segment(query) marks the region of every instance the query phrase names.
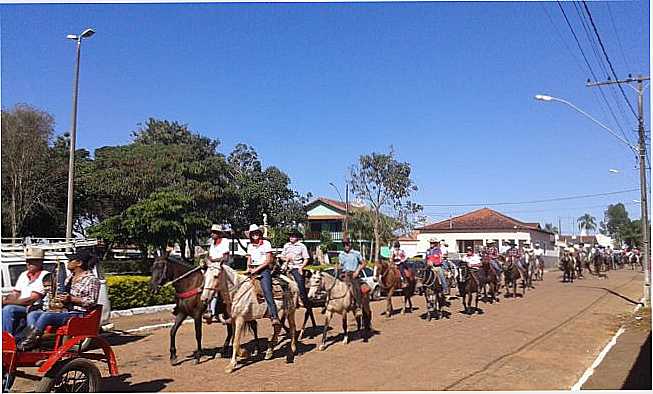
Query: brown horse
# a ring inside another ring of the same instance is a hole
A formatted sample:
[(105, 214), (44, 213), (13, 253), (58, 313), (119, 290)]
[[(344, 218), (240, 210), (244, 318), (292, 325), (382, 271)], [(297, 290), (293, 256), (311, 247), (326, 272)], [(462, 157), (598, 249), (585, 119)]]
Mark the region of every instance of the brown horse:
[[(480, 288), (478, 276), (472, 273), (472, 269), (464, 261), (459, 264), (459, 271), (460, 271), (458, 287), (460, 295), (462, 299), (464, 309), (463, 313), (472, 315), (474, 311), (481, 311), (478, 307)], [(471, 307), (472, 301), (472, 294), (476, 293), (474, 308)]]
[[(395, 290), (401, 288), (402, 285), (400, 272), (395, 264), (385, 261), (375, 261), (375, 278), (379, 283), (382, 289), (387, 292), (387, 309), (381, 314), (386, 314), (386, 317), (391, 317), (393, 310), (391, 298)], [(402, 294), (404, 298), (404, 307), (401, 314), (405, 314), (407, 307), (411, 313), (413, 308), (411, 298), (415, 292), (416, 284), (416, 280), (414, 272), (412, 268), (406, 266), (405, 273), (406, 286), (402, 290)]]
[(574, 268), (575, 263), (575, 259), (573, 256), (565, 255), (560, 258), (560, 265), (563, 272), (563, 278), (562, 282), (569, 282), (573, 283), (575, 267)]
[[(199, 363), (202, 352), (202, 316), (206, 308), (205, 304), (201, 302), (201, 294), (204, 283), (204, 276), (201, 270), (169, 258), (167, 254), (156, 258), (153, 264), (150, 286), (153, 292), (157, 291), (164, 285), (171, 282), (175, 290), (175, 306), (172, 312), (175, 316), (175, 321), (170, 330), (170, 364), (177, 365), (176, 334), (183, 321), (188, 317), (192, 317), (194, 321), (195, 335), (198, 349), (193, 353), (195, 364)], [(233, 336), (233, 325), (227, 325), (227, 336), (222, 348), (222, 358), (229, 357), (229, 349)], [(255, 341), (258, 345), (256, 321), (247, 328), (254, 333)]]
[(490, 264), (490, 258), (482, 258), (482, 269), (485, 276), (485, 282), (483, 285), (484, 299), (487, 299), (488, 288), (489, 289), (490, 297), (490, 303), (493, 303), (495, 301), (499, 301), (497, 294), (499, 285), (498, 278), (497, 274)]

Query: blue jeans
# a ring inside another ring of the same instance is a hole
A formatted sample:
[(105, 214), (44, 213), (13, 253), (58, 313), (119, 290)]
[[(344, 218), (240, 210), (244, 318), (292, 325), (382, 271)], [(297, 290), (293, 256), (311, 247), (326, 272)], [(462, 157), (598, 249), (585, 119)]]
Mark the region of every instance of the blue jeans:
[(25, 319), (27, 315), (27, 307), (19, 305), (5, 305), (2, 309), (2, 330), (6, 331), (15, 336), (19, 332), (20, 332), (25, 323)]
[(400, 271), (401, 278), (404, 279), (405, 279), (405, 272), (406, 266), (404, 262), (402, 262), (397, 265), (397, 266)]
[(278, 313), (276, 305), (273, 298), (272, 282), (271, 271), (269, 268), (265, 268), (264, 270), (259, 273), (260, 277), (262, 291), (263, 291), (267, 306), (270, 317), (274, 319), (278, 319)]
[(438, 266), (434, 267), (434, 272), (438, 275), (442, 288), (445, 293), (449, 291), (448, 284), (448, 282), (446, 278), (445, 273), (443, 266)]
[(292, 276), (297, 284), (299, 289), (299, 295), (305, 308), (309, 308), (310, 300), (308, 299), (307, 292), (305, 286), (305, 281), (303, 276), (296, 267), (290, 271)]
[(83, 316), (83, 312), (79, 311), (61, 312), (32, 311), (27, 316), (27, 322), (28, 326), (40, 331), (44, 331), (47, 326), (59, 327), (65, 325), (71, 317)]
[(494, 259), (490, 261), (491, 267), (494, 268), (495, 271), (498, 277), (502, 272), (502, 269), (498, 262)]

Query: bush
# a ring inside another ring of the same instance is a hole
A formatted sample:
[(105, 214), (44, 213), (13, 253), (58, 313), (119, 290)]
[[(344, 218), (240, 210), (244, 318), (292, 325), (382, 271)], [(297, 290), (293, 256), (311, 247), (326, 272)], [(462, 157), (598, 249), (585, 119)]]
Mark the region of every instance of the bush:
[(157, 294), (150, 290), (150, 276), (140, 276), (122, 275), (120, 276), (111, 276), (107, 277), (107, 283), (110, 302), (113, 310), (121, 310), (140, 307), (169, 304), (174, 303), (174, 298), (175, 292), (173, 286), (163, 286)]
[(122, 275), (147, 275), (151, 274), (152, 260), (148, 259), (149, 260), (103, 260), (101, 263), (102, 271), (107, 274)]

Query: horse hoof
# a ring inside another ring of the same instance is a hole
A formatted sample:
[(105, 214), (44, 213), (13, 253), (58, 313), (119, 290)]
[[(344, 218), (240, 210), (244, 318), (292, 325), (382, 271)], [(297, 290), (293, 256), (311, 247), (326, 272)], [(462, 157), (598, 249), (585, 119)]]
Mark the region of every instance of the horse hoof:
[(267, 360), (268, 360), (272, 359), (273, 355), (273, 351), (271, 349), (267, 351), (266, 351), (264, 359)]
[(286, 363), (289, 364), (294, 363), (294, 355), (292, 354), (288, 354), (286, 357)]
[(178, 364), (178, 360), (175, 356), (175, 358), (171, 358), (170, 361), (170, 365), (172, 366), (176, 366)]
[(344, 338), (342, 343), (345, 345), (347, 345), (349, 342), (348, 337), (346, 337)]
[(194, 361), (194, 365), (196, 365), (200, 364), (200, 360), (199, 358), (195, 358)]
[(320, 351), (324, 351), (326, 347), (324, 346), (326, 345), (320, 345), (317, 350)]
[(232, 364), (230, 364), (226, 367), (225, 368), (225, 373), (229, 374), (235, 371), (236, 366)]

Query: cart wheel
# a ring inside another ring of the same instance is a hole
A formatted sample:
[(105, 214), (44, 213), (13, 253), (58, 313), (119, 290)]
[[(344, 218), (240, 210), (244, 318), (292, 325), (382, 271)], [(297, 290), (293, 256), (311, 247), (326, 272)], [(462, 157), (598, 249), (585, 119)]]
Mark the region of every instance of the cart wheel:
[(101, 376), (99, 370), (92, 361), (82, 358), (76, 358), (71, 360), (61, 362), (52, 369), (36, 384), (35, 391), (38, 392), (100, 392)]
[(3, 371), (2, 378), (2, 391), (5, 392), (9, 392), (11, 389), (15, 380), (15, 374), (9, 373), (4, 373)]

